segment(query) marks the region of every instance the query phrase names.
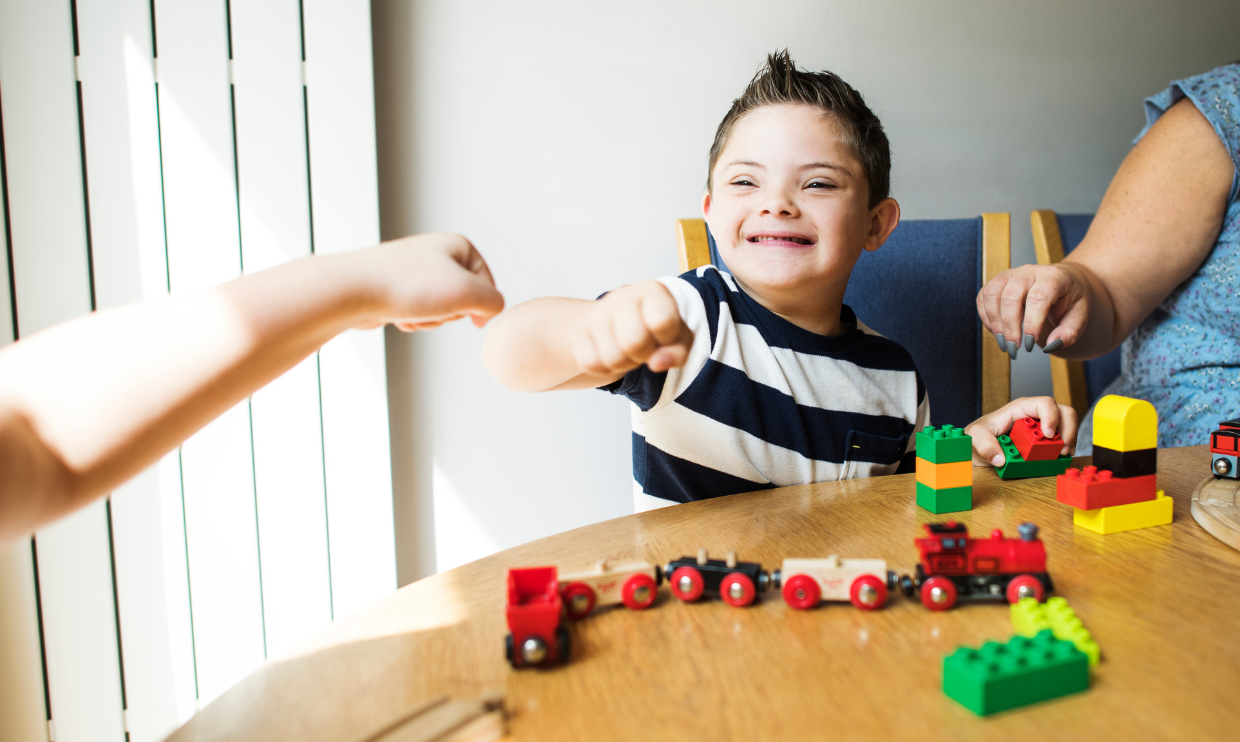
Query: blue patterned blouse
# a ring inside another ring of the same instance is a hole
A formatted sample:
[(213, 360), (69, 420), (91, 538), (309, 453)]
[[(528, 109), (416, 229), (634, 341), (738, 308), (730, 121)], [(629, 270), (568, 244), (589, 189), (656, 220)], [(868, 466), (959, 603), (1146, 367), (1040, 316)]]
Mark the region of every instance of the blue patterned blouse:
[[(1208, 443), (1210, 433), (1222, 419), (1240, 418), (1240, 214), (1240, 64), (1230, 64), (1204, 74), (1171, 83), (1168, 89), (1144, 101), (1147, 124), (1134, 142), (1141, 139), (1157, 119), (1179, 100), (1188, 97), (1213, 127), (1237, 166), (1220, 235), (1203, 264), (1145, 319), (1122, 346), (1122, 373), (1104, 392), (1149, 400), (1159, 412), (1159, 447), (1175, 447)], [(1086, 455), (1092, 450), (1092, 410), (1081, 424), (1076, 455)]]

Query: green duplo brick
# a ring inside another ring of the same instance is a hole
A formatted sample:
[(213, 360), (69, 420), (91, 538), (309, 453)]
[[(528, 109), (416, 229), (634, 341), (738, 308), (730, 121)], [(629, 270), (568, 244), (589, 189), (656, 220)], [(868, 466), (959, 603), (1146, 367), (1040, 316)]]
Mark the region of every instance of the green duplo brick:
[(936, 514), (967, 511), (972, 509), (971, 486), (942, 489), (934, 489), (920, 482), (916, 482), (916, 498), (918, 506)]
[(916, 456), (932, 463), (950, 463), (971, 460), (972, 452), (971, 437), (964, 434), (963, 429), (949, 425), (945, 425), (940, 428), (929, 426), (918, 432), (916, 438)]
[(1008, 435), (1000, 435), (998, 440), (1003, 449), (1006, 461), (1004, 465), (997, 468), (996, 472), (1001, 479), (1007, 480), (1025, 478), (1057, 476), (1064, 473), (1071, 465), (1073, 458), (1069, 455), (1064, 455), (1052, 460), (1030, 461), (1025, 461)]
[(943, 661), (943, 690), (947, 695), (979, 715), (992, 714), (1088, 689), (1088, 658), (1070, 642), (1058, 640), (1048, 628), (1032, 638), (1016, 636), (1006, 644), (988, 642), (979, 649), (961, 648)]

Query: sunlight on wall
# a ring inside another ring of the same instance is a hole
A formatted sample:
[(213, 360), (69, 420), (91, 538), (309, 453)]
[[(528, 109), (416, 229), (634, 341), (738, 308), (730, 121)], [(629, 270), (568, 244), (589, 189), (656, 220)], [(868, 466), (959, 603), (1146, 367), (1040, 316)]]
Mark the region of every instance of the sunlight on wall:
[(499, 551), (496, 543), (469, 509), (455, 486), (436, 462), (433, 468), (434, 511), (436, 542), (436, 571), (442, 572)]

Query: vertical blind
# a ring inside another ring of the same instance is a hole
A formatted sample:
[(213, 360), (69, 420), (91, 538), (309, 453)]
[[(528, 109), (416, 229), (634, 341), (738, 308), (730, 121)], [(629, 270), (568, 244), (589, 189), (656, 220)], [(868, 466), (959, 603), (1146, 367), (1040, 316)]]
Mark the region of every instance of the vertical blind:
[[(379, 241), (369, 3), (360, 0), (0, 0), (0, 216), (5, 252), (0, 264), (0, 345), (86, 312), (191, 291), (308, 255), (350, 250)], [(156, 741), (255, 668), (331, 622), (396, 589), (385, 372), (381, 331), (348, 332), (189, 439), (181, 448), (104, 499), (41, 531), (0, 557), (0, 739)]]

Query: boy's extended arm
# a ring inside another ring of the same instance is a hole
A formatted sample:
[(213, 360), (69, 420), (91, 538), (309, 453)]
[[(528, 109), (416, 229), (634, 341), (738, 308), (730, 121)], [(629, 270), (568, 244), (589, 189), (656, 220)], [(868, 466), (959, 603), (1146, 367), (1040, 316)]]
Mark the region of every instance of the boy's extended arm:
[(351, 328), (374, 328), (390, 322), (408, 330), (429, 328), (467, 315), (480, 325), (504, 306), (483, 259), (462, 236), (427, 234), (352, 253), (299, 260), (196, 293), (91, 314), (39, 332), (0, 351), (0, 545), (40, 527), (99, 496), (141, 471), (224, 411), (298, 363), (338, 333)]
[(645, 364), (656, 373), (685, 364), (694, 334), (683, 321), (670, 291), (656, 280), (619, 288), (596, 301), (549, 297), (525, 302), (499, 316), (488, 331), (484, 348), (484, 364), (496, 380), (510, 389), (530, 392), (594, 388), (614, 382), (630, 370)]

